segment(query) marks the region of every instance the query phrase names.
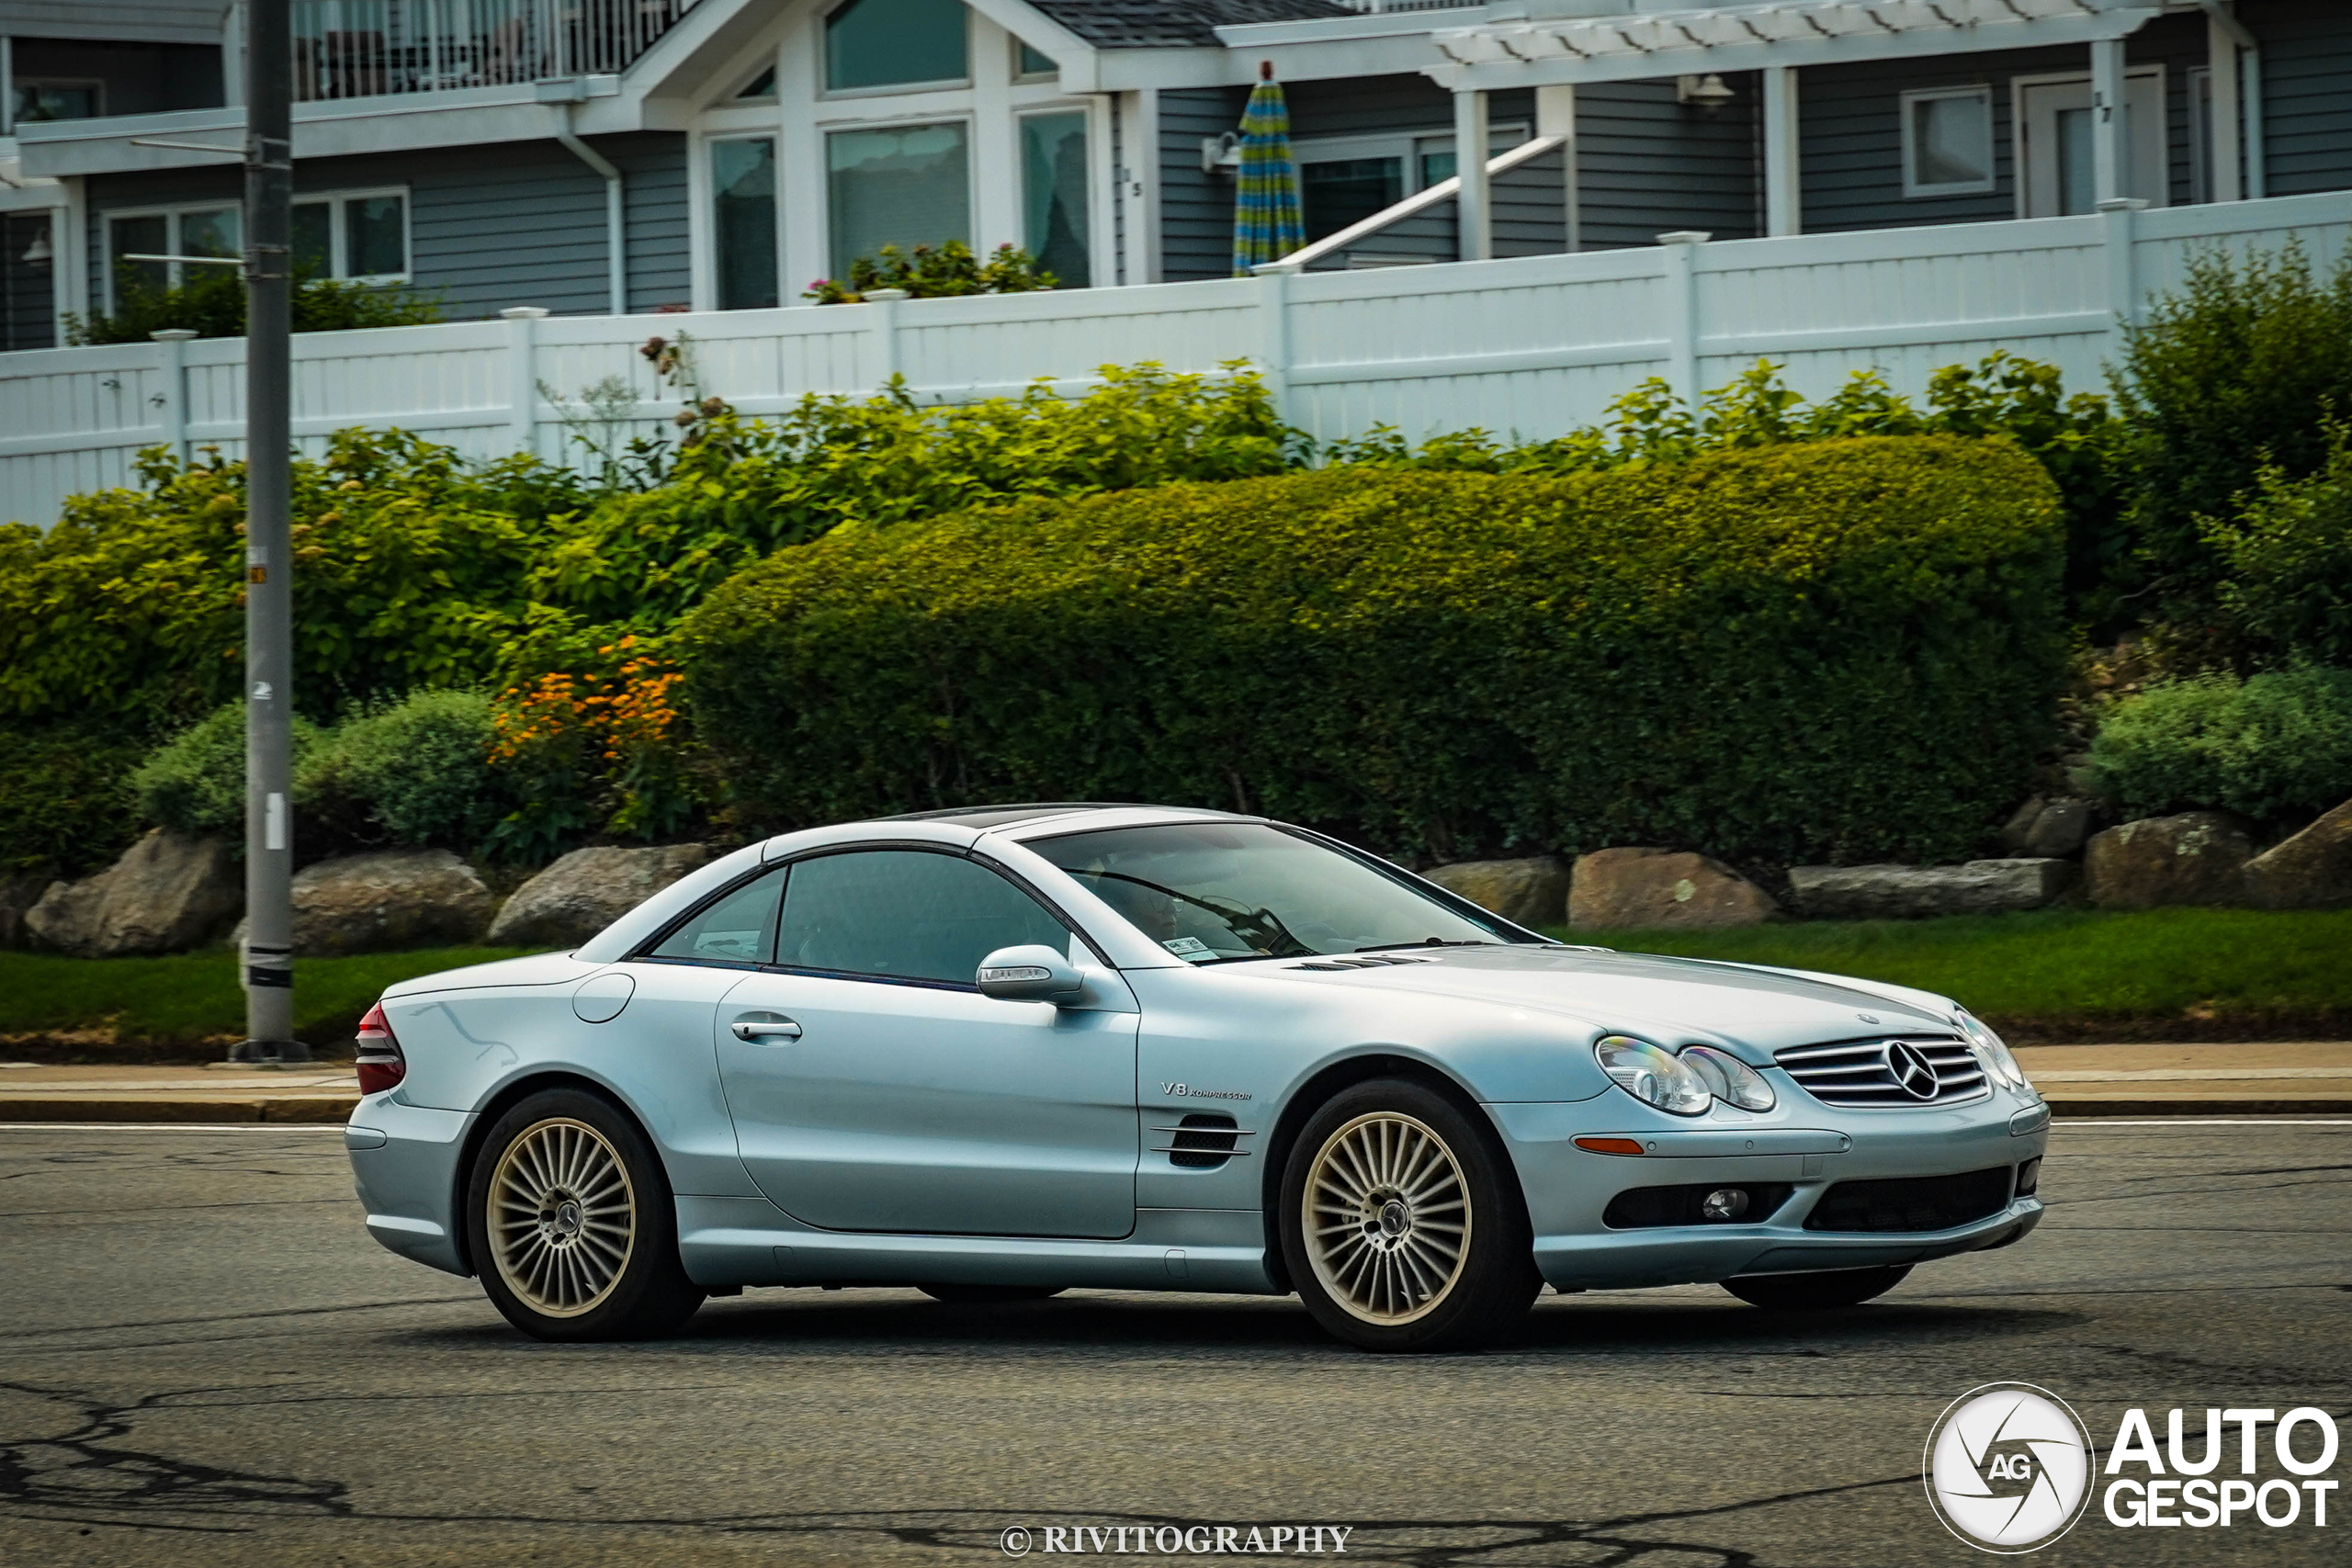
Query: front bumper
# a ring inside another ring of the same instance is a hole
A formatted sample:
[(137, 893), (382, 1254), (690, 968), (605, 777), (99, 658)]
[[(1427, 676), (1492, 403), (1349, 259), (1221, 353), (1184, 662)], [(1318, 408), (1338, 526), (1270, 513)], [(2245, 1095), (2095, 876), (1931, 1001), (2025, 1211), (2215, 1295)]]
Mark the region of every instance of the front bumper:
[[(1736, 1276), (1906, 1264), (2008, 1245), (2032, 1231), (2044, 1213), (2041, 1198), (2014, 1192), (2015, 1168), (2046, 1151), (2048, 1116), (2024, 1098), (1998, 1090), (1984, 1100), (1948, 1109), (1851, 1112), (1826, 1109), (1799, 1095), (1785, 1094), (1777, 1111), (1759, 1116), (1719, 1107), (1704, 1119), (1672, 1118), (1615, 1092), (1581, 1102), (1488, 1104), (1520, 1173), (1534, 1233), (1534, 1256), (1544, 1280), (1564, 1291), (1715, 1282)], [(1804, 1222), (1831, 1186), (1847, 1181), (1950, 1176), (2003, 1167), (2011, 1170), (2010, 1196), (2002, 1207), (1965, 1224), (1931, 1231), (1808, 1231)], [(1699, 1184), (1792, 1186), (1793, 1194), (1762, 1222), (1611, 1228), (1602, 1218), (1611, 1198), (1631, 1189)], [(1645, 1147), (1639, 1156), (1594, 1153), (1575, 1146), (1574, 1138), (1611, 1135), (1633, 1139)]]

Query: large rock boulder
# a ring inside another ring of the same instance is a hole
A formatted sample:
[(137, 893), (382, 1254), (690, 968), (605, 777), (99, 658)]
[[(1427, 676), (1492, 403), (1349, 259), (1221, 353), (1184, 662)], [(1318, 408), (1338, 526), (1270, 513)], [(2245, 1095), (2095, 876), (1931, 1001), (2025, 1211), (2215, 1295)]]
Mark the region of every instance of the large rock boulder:
[(2187, 905), (2230, 905), (2244, 901), (2245, 865), (2252, 857), (2251, 840), (2244, 827), (2233, 817), (2220, 812), (2201, 811), (2126, 823), (2092, 836), (2085, 851), (2085, 873), (2090, 902), (2102, 908), (2139, 908)]
[(707, 862), (712, 852), (704, 844), (684, 844), (639, 849), (604, 847), (579, 850), (565, 855), (524, 884), (501, 908), (488, 933), (494, 945), (569, 948), (580, 945), (635, 906)]
[(1702, 854), (1652, 848), (1617, 848), (1583, 855), (1574, 864), (1568, 904), (1568, 925), (1584, 930), (1700, 929), (1754, 925), (1778, 918), (1781, 908), (1769, 894), (1722, 863)]
[(2026, 859), (2069, 857), (2082, 850), (2092, 823), (2092, 807), (2088, 801), (2066, 797), (2050, 798), (2036, 796), (2024, 803), (2002, 831), (2002, 843), (2011, 856)]
[(1566, 920), (1572, 876), (1569, 867), (1556, 857), (1546, 855), (1532, 858), (1458, 863), (1436, 868), (1425, 874), (1430, 880), (1507, 919), (1522, 926), (1552, 926)]
[(235, 919), (243, 902), (243, 872), (227, 845), (217, 840), (194, 838), (158, 829), (138, 841), (109, 870), (74, 883), (53, 882), (24, 917), (26, 928), (37, 943), (74, 956), (107, 957), (168, 953), (195, 947), (221, 935)]
[(297, 874), (292, 884), (294, 948), (299, 956), (334, 955), (480, 941), (494, 912), (495, 901), (479, 875), (457, 855), (443, 850), (409, 850), (340, 857), (314, 863)]
[(1827, 919), (1907, 919), (2038, 908), (2053, 901), (2073, 884), (2075, 863), (2059, 858), (1988, 859), (1933, 867), (1882, 864), (1846, 867), (1820, 866), (1792, 867), (1789, 873), (1792, 897), (1806, 917)]
[(2273, 908), (2319, 908), (2352, 906), (2352, 800), (2335, 807), (2307, 828), (2250, 861), (2245, 867), (2244, 877), (2247, 900), (2259, 907)]
[(0, 875), (0, 948), (14, 949), (27, 946), (30, 936), (25, 925), (25, 917), (39, 901), (51, 884), (51, 878), (36, 874)]

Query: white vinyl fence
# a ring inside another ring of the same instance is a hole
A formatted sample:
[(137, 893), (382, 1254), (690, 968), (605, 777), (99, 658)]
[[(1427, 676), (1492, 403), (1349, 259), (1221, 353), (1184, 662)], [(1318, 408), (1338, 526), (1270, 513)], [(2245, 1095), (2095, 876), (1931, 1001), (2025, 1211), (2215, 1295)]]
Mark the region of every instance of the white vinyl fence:
[[(690, 335), (702, 389), (753, 415), (785, 410), (807, 393), (864, 393), (901, 374), (921, 400), (957, 400), (1013, 391), (1039, 377), (1077, 390), (1101, 365), (1152, 361), (1187, 371), (1247, 358), (1264, 371), (1288, 420), (1327, 441), (1386, 423), (1413, 436), (1474, 426), (1535, 438), (1598, 419), (1611, 400), (1653, 375), (1688, 394), (1725, 382), (1760, 356), (1781, 362), (1799, 390), (1820, 396), (1856, 368), (1878, 367), (1898, 389), (1917, 393), (1933, 369), (2000, 348), (2060, 365), (2071, 389), (2097, 390), (2128, 320), (2205, 248), (2275, 249), (2295, 239), (2318, 266), (2332, 267), (2352, 240), (2352, 192), (2041, 220), (1722, 243), (1673, 235), (1655, 248), (1109, 289), (689, 315), (554, 318), (517, 310), (501, 321), (303, 335), (294, 341), (295, 433), (306, 451), (345, 426), (404, 427), (480, 457), (526, 449), (561, 458), (571, 445), (545, 386), (572, 406), (587, 386), (619, 376), (638, 388), (637, 428), (657, 430), (678, 405), (638, 351), (650, 334)], [(47, 525), (70, 494), (128, 483), (140, 448), (241, 450), (243, 340), (221, 339), (0, 354), (0, 515)]]

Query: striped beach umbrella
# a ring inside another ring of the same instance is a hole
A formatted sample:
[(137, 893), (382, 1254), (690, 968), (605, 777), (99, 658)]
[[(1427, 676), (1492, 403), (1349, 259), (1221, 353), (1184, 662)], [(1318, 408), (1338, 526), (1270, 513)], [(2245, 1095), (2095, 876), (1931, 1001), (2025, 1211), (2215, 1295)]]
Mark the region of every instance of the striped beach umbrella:
[(1305, 244), (1298, 172), (1291, 152), (1286, 98), (1267, 64), (1250, 98), (1241, 122), (1234, 231), (1233, 269), (1235, 276), (1249, 276), (1252, 265), (1278, 259)]

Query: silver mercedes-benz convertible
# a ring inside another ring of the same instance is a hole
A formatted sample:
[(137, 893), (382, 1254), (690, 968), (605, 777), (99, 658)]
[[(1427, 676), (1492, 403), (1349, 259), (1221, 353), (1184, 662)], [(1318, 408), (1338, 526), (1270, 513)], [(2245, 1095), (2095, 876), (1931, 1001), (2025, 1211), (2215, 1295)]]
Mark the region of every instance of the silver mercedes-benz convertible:
[(422, 977), (389, 990), (359, 1032), (362, 1098), (345, 1134), (369, 1231), (390, 1249), (481, 1284), (514, 1326), (549, 1340), (647, 1336), (676, 1329), (707, 1296), (777, 1286), (910, 1285), (949, 1301), (1041, 1298), (1072, 1287), (1288, 1294), (1340, 1338), (1371, 1349), (1458, 1349), (1504, 1334), (1547, 1282), (1563, 1292), (1710, 1281), (1767, 1309), (1849, 1307), (1891, 1289), (1918, 1262), (2009, 1245), (2035, 1227), (2048, 1111), (1998, 1037), (1948, 998), (1838, 976), (1564, 946), (1340, 841), (1261, 818), (1201, 810), (1046, 805), (954, 811), (808, 829), (741, 849), (658, 894), (580, 948)]

